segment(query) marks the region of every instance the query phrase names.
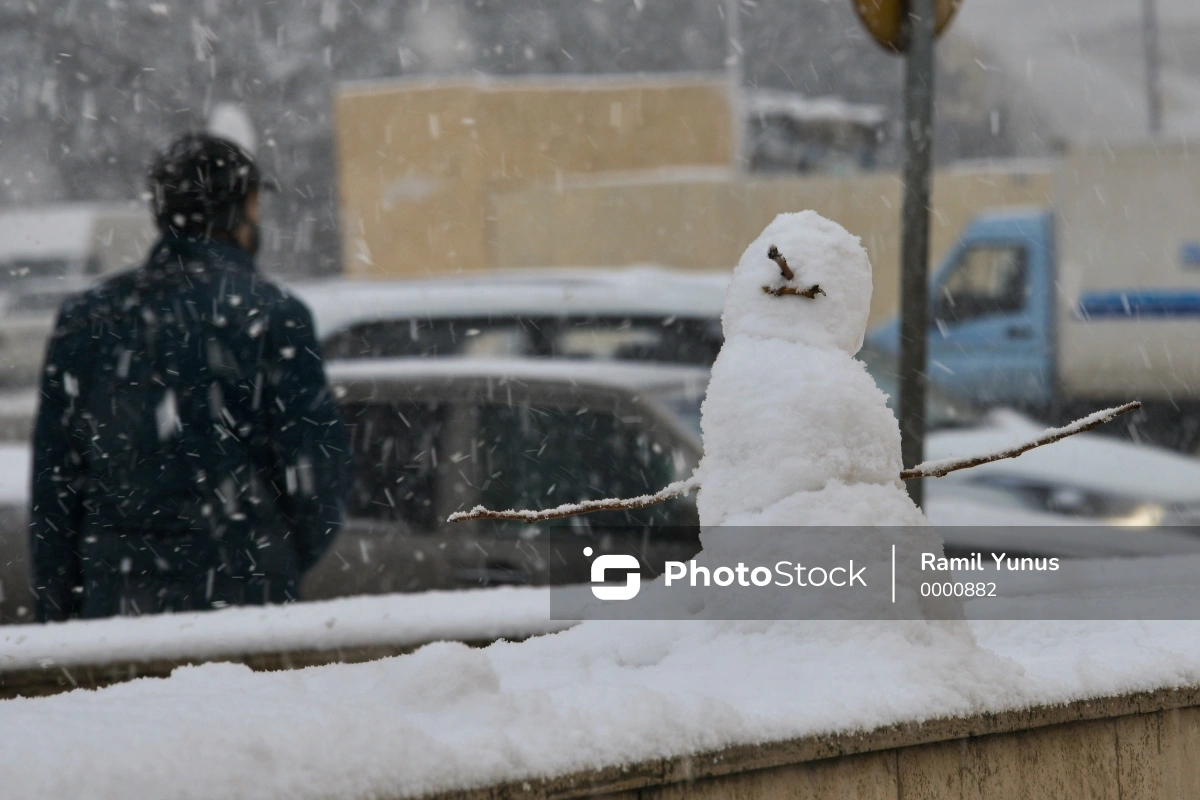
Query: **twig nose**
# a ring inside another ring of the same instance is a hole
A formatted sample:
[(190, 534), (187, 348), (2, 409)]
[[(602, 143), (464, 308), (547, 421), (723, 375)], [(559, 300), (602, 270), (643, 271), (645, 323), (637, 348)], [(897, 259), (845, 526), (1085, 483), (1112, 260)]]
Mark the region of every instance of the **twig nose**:
[(786, 260), (775, 245), (771, 245), (768, 250), (767, 257), (775, 262), (778, 266), (784, 279), (788, 281), (794, 279), (795, 274), (788, 264)]

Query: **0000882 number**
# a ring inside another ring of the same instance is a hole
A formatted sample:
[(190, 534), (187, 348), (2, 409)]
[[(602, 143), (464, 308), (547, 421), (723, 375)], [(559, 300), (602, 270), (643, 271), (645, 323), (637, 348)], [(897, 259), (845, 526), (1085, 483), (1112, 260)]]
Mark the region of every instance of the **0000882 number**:
[(968, 583), (956, 582), (930, 583), (925, 582), (921, 584), (920, 590), (923, 597), (995, 597), (996, 584), (989, 582)]

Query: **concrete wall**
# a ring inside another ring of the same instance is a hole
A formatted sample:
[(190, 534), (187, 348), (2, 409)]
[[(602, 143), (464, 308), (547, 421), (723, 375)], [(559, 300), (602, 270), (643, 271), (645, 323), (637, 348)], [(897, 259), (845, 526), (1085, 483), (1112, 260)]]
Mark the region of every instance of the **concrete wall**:
[[(870, 322), (877, 322), (895, 313), (898, 300), (901, 182), (893, 173), (869, 173), (840, 178), (826, 176), (771, 178), (690, 171), (639, 175), (579, 177), (565, 181), (495, 190), (492, 194), (492, 226), (490, 263), (497, 268), (532, 266), (613, 266), (646, 263), (685, 268), (732, 268), (749, 242), (780, 212), (814, 209), (861, 237), (876, 270)], [(935, 264), (954, 243), (967, 222), (981, 210), (994, 206), (1049, 205), (1051, 196), (1050, 167), (1045, 164), (1032, 164), (1023, 169), (958, 168), (939, 172), (934, 178), (931, 254)]]
[(540, 781), (523, 781), (484, 789), (434, 795), (439, 800), (481, 800), (601, 797), (607, 800), (718, 800), (1017, 800), (1195, 800), (1200, 794), (1200, 689), (1183, 689), (1101, 698), (1062, 705), (897, 726), (855, 735), (822, 736), (623, 766)]

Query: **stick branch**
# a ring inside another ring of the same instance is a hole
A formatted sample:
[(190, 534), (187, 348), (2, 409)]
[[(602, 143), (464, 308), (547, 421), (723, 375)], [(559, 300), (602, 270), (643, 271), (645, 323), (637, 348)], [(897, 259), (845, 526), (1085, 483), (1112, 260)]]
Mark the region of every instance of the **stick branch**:
[(557, 507), (540, 511), (528, 510), (516, 510), (494, 511), (479, 505), (468, 511), (452, 513), (447, 521), (456, 522), (483, 519), (510, 520), (530, 523), (552, 520), (600, 511), (631, 510), (649, 507), (687, 494), (699, 488), (699, 479), (695, 475), (685, 480), (672, 483), (655, 493), (631, 498), (608, 498), (561, 505)]
[(1041, 446), (1053, 443), (1072, 435), (1091, 430), (1128, 412), (1141, 408), (1140, 401), (1133, 401), (1123, 405), (1095, 412), (1060, 428), (1048, 429), (1039, 437), (1003, 450), (983, 455), (943, 459), (925, 462), (909, 469), (903, 470), (900, 476), (902, 480), (930, 477), (942, 477), (954, 471), (977, 466), (999, 460), (1017, 457), (1027, 451)]
[[(493, 511), (479, 505), (467, 511), (452, 513), (448, 519), (449, 523), (484, 519), (507, 520), (533, 523), (558, 519), (600, 511), (641, 509), (685, 495), (700, 488), (702, 482), (694, 475), (686, 480), (672, 483), (655, 493), (631, 498), (608, 498), (561, 505), (557, 507), (540, 511), (530, 510), (515, 510)], [(1072, 435), (1091, 430), (1141, 406), (1140, 401), (1133, 401), (1117, 407), (1101, 410), (1059, 428), (1049, 429), (1039, 437), (1003, 450), (983, 455), (929, 461), (899, 473), (902, 480), (930, 477), (943, 477), (951, 472), (1018, 456), (1034, 448), (1053, 443)]]

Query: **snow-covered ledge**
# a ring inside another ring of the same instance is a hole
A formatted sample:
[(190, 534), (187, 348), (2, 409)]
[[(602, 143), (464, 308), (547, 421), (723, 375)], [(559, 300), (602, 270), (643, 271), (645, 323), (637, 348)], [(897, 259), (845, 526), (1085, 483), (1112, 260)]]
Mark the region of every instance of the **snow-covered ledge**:
[(520, 780), (477, 789), (425, 795), (426, 800), (547, 800), (551, 798), (590, 798), (620, 800), (739, 798), (743, 800), (786, 798), (853, 798), (857, 800), (965, 800), (1027, 800), (1031, 798), (1187, 798), (1200, 796), (1200, 763), (1193, 757), (1200, 738), (1200, 687), (1190, 687), (1126, 694), (1023, 709), (884, 726), (867, 732), (817, 735), (578, 772), (547, 780)]
[(1200, 761), (1192, 757), (1200, 742), (1200, 630), (1196, 622), (971, 622), (969, 639), (954, 622), (592, 622), (555, 634), (477, 648), (441, 642), (401, 657), (280, 672), (255, 672), (232, 663), (183, 667), (164, 680), (139, 680), (106, 689), (0, 701), (0, 719), (15, 735), (0, 750), (5, 797), (242, 797), (364, 800), (588, 797), (899, 798), (1188, 798), (1200, 796)]
[(335, 663), (356, 663), (403, 654), (435, 641), (457, 641), (482, 646), (501, 639), (513, 641), (566, 628), (572, 623), (549, 620), (549, 596), (544, 588), (506, 588), (373, 596), (279, 606), (233, 608), (210, 612), (69, 622), (49, 625), (12, 625), (0, 627), (0, 698), (46, 695), (77, 688), (96, 688), (141, 677), (166, 677), (179, 666), (216, 662), (240, 663), (259, 671), (289, 669)]

